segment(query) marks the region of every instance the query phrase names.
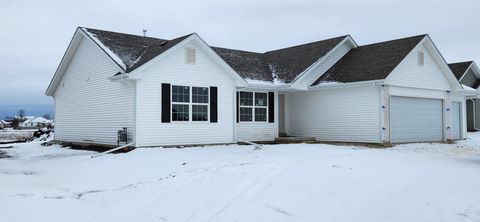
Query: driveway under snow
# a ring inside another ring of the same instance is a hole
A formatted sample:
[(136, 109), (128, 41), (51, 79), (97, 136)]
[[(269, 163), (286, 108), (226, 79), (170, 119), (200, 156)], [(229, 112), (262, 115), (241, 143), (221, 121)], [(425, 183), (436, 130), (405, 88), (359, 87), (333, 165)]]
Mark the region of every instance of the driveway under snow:
[(352, 146), (312, 145), (268, 145), (262, 150), (255, 150), (250, 146), (217, 146), (180, 149), (138, 149), (126, 154), (114, 154), (92, 159), (93, 152), (72, 150), (56, 146), (42, 147), (37, 143), (17, 144), (10, 148), (1, 148), (10, 158), (0, 159), (0, 209), (1, 221), (89, 221), (192, 221), (196, 222), (211, 221), (393, 221), (480, 221), (480, 134), (469, 134), (471, 139), (453, 144), (407, 144), (388, 149), (372, 149)]

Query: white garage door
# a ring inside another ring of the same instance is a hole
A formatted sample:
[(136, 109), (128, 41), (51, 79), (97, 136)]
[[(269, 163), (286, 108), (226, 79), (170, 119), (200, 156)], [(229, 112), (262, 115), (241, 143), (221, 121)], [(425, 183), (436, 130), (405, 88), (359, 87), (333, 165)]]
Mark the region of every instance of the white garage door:
[(392, 143), (415, 142), (443, 141), (443, 118), (442, 116), (443, 104), (442, 100), (436, 99), (415, 98), (407, 97), (400, 97), (392, 96), (391, 101), (391, 135)]
[(461, 111), (461, 103), (459, 102), (452, 102), (452, 124), (451, 128), (452, 138), (453, 140), (457, 140), (461, 139)]

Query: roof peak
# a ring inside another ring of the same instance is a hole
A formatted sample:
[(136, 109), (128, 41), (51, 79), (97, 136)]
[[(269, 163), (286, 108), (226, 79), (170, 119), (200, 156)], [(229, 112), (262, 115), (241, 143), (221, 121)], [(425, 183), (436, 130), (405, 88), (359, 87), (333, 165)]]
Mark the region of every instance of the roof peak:
[(372, 46), (380, 44), (390, 43), (399, 41), (403, 41), (415, 38), (419, 38), (421, 37), (422, 39), (430, 35), (426, 34), (420, 34), (422, 35), (418, 35), (406, 37), (395, 39), (393, 39), (385, 41), (372, 43), (364, 45), (357, 46), (359, 47)]
[(184, 35), (181, 35), (181, 36), (169, 39), (165, 39), (156, 37), (133, 34), (122, 32), (113, 31), (101, 29), (78, 26), (78, 28), (83, 29), (88, 31), (89, 30), (104, 32), (108, 32), (109, 33), (123, 35), (133, 37), (145, 38), (150, 39), (164, 41), (174, 40), (175, 39), (196, 34), (195, 32)]
[(263, 54), (268, 53), (283, 50), (287, 50), (293, 48), (304, 46), (307, 46), (311, 44), (316, 44), (321, 43), (327, 41), (338, 39), (343, 39), (348, 37), (351, 35), (345, 35), (341, 36), (333, 37), (321, 40), (305, 43), (297, 45), (290, 46), (273, 50), (267, 51)]
[(447, 65), (454, 65), (463, 64), (474, 63), (474, 61), (472, 60), (468, 61), (458, 62), (450, 63)]

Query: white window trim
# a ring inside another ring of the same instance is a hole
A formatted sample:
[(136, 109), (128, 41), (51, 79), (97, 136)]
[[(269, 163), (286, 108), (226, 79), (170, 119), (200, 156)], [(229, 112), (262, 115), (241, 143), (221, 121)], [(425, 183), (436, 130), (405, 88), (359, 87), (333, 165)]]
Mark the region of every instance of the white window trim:
[[(202, 123), (200, 124), (210, 123), (210, 87), (208, 86), (201, 86), (195, 85), (195, 86), (183, 84), (171, 84), (170, 89), (170, 117), (171, 123), (176, 123), (180, 124), (185, 123)], [(188, 105), (189, 107), (189, 112), (188, 121), (183, 121), (173, 120), (173, 104)], [(174, 102), (173, 99), (173, 86), (189, 87), (189, 101), (188, 103), (184, 102)], [(193, 103), (193, 87), (203, 88), (207, 88), (208, 92), (208, 103)], [(203, 121), (193, 121), (193, 105), (202, 105), (207, 106), (207, 120)]]
[[(269, 94), (268, 92), (260, 91), (239, 91), (239, 93), (244, 92), (251, 92), (253, 101), (251, 106), (249, 105), (241, 105), (239, 100), (238, 110), (237, 111), (239, 114), (239, 123), (268, 123), (269, 108), (268, 104), (269, 100)], [(262, 93), (266, 94), (267, 98), (267, 102), (266, 106), (256, 106), (255, 103), (255, 94), (258, 93)], [(250, 121), (241, 120), (241, 115), (240, 108), (250, 108), (252, 111), (252, 120)], [(255, 118), (255, 108), (259, 108), (266, 109), (266, 117), (265, 121), (257, 121)], [(239, 94), (238, 98), (240, 101), (241, 96)]]

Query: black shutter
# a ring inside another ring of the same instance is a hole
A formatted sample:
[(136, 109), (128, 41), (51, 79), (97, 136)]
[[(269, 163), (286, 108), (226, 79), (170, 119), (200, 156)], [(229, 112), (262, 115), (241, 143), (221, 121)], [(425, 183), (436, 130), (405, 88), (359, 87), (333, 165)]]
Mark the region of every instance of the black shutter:
[(239, 123), (240, 110), (239, 109), (239, 103), (240, 95), (239, 97), (240, 93), (238, 91), (236, 94), (236, 122)]
[(171, 109), (171, 89), (170, 84), (164, 83), (162, 83), (162, 87), (161, 91), (162, 95), (162, 115), (161, 120), (162, 118), (162, 123), (167, 123), (171, 122), (170, 116), (171, 117), (170, 113)]
[(218, 89), (219, 88), (211, 86), (213, 87), (210, 87), (210, 122), (216, 123), (217, 121), (218, 123), (218, 101), (217, 99)]
[(268, 122), (270, 123), (274, 123), (274, 92), (268, 92)]

